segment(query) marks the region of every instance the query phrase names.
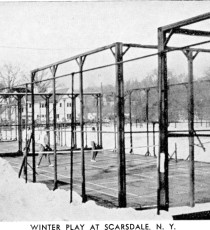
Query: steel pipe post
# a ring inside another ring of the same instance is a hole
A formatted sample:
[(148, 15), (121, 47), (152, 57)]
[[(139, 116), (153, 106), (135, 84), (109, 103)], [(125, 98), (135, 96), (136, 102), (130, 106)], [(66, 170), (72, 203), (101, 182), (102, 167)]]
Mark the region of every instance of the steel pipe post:
[(117, 140), (116, 125), (116, 95), (114, 95), (114, 122), (113, 120), (114, 126), (114, 150), (116, 153), (117, 145)]
[(50, 115), (49, 104), (49, 100), (50, 96), (46, 96), (46, 127), (47, 131), (48, 141), (49, 147), (50, 145), (50, 129), (49, 131), (50, 127)]
[(74, 109), (75, 111), (74, 101), (75, 103), (74, 96), (75, 98), (74, 93), (74, 74), (72, 74), (72, 81), (71, 85), (72, 83), (71, 88), (72, 88), (71, 91), (72, 89), (71, 102), (71, 148), (73, 149), (75, 146), (75, 141), (74, 136), (75, 138), (74, 129), (75, 122), (74, 119), (75, 112)]
[(132, 99), (131, 101), (132, 97), (132, 91), (130, 91), (129, 94), (129, 117), (130, 131), (130, 152), (132, 155), (133, 151), (133, 143), (132, 128)]
[(57, 104), (56, 97), (56, 82), (55, 78), (57, 69), (58, 66), (53, 66), (51, 69), (52, 74), (53, 78), (52, 86), (53, 88), (53, 129), (54, 139), (53, 137), (54, 143), (54, 188), (53, 188), (54, 190), (57, 189), (58, 185), (57, 184), (57, 148), (56, 137), (57, 133), (56, 131), (57, 127), (57, 123), (56, 104)]
[(22, 96), (18, 96), (17, 98), (18, 102), (18, 149), (19, 153), (22, 153), (22, 106), (21, 102)]
[(80, 105), (80, 129), (81, 147), (81, 165), (82, 183), (82, 202), (86, 202), (87, 201), (86, 190), (85, 172), (85, 163), (84, 146), (84, 103), (83, 86), (83, 67), (85, 59), (85, 55), (84, 57), (79, 57), (79, 59), (77, 60), (79, 67), (79, 72), (80, 70), (79, 77), (80, 82), (79, 85)]
[(99, 107), (99, 126), (100, 134), (99, 134), (100, 136), (99, 141), (100, 139), (99, 144), (99, 145), (102, 149), (103, 147), (103, 141), (102, 128), (102, 124), (103, 120), (102, 115), (102, 94), (101, 93), (99, 99), (100, 97)]
[(28, 147), (28, 135), (27, 131), (28, 127), (28, 84), (26, 84), (26, 88), (25, 97), (26, 105), (25, 105), (26, 107), (25, 112), (26, 110), (26, 114), (25, 118), (26, 116), (25, 125), (25, 163), (24, 167), (25, 181), (27, 184), (27, 176), (28, 178), (27, 171), (27, 167), (28, 161), (27, 163)]
[(87, 134), (87, 122), (85, 125), (85, 148), (87, 149), (88, 148), (87, 139), (88, 139)]
[(34, 93), (34, 83), (36, 72), (32, 72), (31, 75), (31, 97), (32, 113), (32, 119), (31, 117), (32, 121), (31, 125), (32, 127), (31, 126), (32, 135), (31, 133), (32, 137), (32, 160), (33, 176), (33, 182), (36, 182), (36, 164), (35, 147), (35, 109), (34, 104), (35, 106)]
[(96, 117), (97, 115), (96, 120), (97, 134), (97, 145), (99, 145), (99, 95), (96, 95), (96, 105), (97, 113)]
[(149, 89), (146, 89), (146, 123), (147, 137), (147, 151), (145, 155), (146, 156), (150, 156), (149, 145)]
[(74, 103), (73, 112), (74, 110), (73, 114), (74, 112), (74, 121), (73, 119), (74, 125), (73, 124), (74, 131), (74, 147), (77, 148), (77, 120), (76, 109), (77, 111), (76, 101), (77, 97), (75, 96), (74, 95), (72, 103), (73, 102)]
[(177, 143), (175, 143), (175, 161), (178, 162), (177, 151)]
[(18, 127), (17, 120), (17, 106), (15, 103), (15, 138), (17, 141), (17, 125)]
[(65, 104), (66, 99), (65, 98), (63, 99), (64, 105), (64, 120), (65, 124), (64, 129), (64, 146), (66, 146), (66, 107), (65, 109), (66, 105), (66, 102)]
[(72, 90), (71, 99), (71, 144), (70, 161), (70, 204), (73, 200), (73, 148), (75, 147), (74, 136), (74, 74), (72, 74), (72, 83), (71, 88), (72, 88), (71, 92)]
[[(8, 121), (8, 104), (6, 104), (6, 109), (5, 109), (5, 122), (7, 122)], [(7, 129), (5, 129), (5, 136), (6, 136), (6, 140), (9, 140), (7, 139)], [(22, 134), (21, 134), (21, 142), (22, 142)], [(21, 114), (22, 114), (22, 111), (21, 111)], [(6, 102), (7, 103), (7, 102)], [(22, 118), (21, 118), (22, 119)], [(22, 127), (21, 127), (22, 128)], [(22, 132), (21, 133), (22, 133)], [(22, 145), (22, 144), (21, 145)]]

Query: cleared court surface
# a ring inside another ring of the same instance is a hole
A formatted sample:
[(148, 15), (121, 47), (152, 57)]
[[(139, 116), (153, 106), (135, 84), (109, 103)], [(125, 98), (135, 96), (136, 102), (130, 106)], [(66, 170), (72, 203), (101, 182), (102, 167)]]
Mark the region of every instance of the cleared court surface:
[[(89, 200), (94, 200), (99, 204), (108, 207), (118, 207), (118, 183), (117, 160), (117, 153), (110, 151), (99, 152), (97, 158), (97, 162), (90, 162), (91, 154), (88, 150), (85, 155), (85, 162), (86, 188), (86, 192)], [(135, 154), (134, 155), (126, 154), (126, 171), (127, 175), (126, 179), (127, 185), (127, 206), (139, 209), (152, 207), (156, 207), (157, 201), (157, 159), (153, 157), (147, 157)], [(189, 204), (189, 184), (188, 161), (178, 161), (177, 163), (172, 159), (169, 164), (169, 188), (170, 206), (183, 206)], [(197, 203), (201, 203), (210, 202), (210, 183), (209, 179), (210, 173), (210, 163), (195, 162), (195, 198)], [(57, 155), (58, 169), (58, 186), (63, 189), (69, 190), (70, 186), (70, 153), (66, 153)], [(47, 162), (44, 156), (40, 168), (37, 168), (37, 182), (45, 183), (51, 189), (53, 188), (54, 168), (47, 166)], [(80, 153), (74, 153), (73, 179), (73, 183), (74, 190), (81, 195), (81, 157)], [(22, 157), (5, 157), (17, 172), (18, 173), (22, 161)], [(31, 180), (32, 178), (30, 167), (28, 167), (28, 179)], [(5, 148), (9, 144), (11, 149), (12, 143), (5, 143)], [(31, 156), (27, 159), (31, 166)], [(53, 163), (53, 156), (50, 157)]]

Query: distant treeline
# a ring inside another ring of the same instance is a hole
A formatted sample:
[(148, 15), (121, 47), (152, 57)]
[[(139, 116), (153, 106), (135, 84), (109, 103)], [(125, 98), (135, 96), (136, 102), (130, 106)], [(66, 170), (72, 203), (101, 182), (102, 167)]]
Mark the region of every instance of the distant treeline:
[[(173, 122), (182, 120), (186, 120), (188, 117), (187, 108), (188, 110), (187, 93), (187, 85), (179, 85), (177, 86), (169, 87), (168, 96), (169, 94), (168, 108), (169, 122)], [(194, 84), (194, 115), (196, 120), (210, 120), (210, 82), (201, 82)], [(132, 92), (132, 120), (140, 122), (146, 122), (146, 92), (142, 90)], [(112, 85), (103, 85), (103, 87), (90, 87), (85, 90), (90, 91), (102, 91), (103, 95), (103, 118), (113, 119), (114, 115), (114, 105), (112, 93), (115, 92), (115, 87)], [(157, 71), (155, 70), (145, 78), (141, 81), (137, 80), (130, 80), (125, 83), (125, 92), (132, 89), (157, 86), (158, 85), (157, 76)], [(150, 122), (158, 120), (158, 90), (154, 88), (149, 90), (149, 120)], [(187, 76), (183, 74), (179, 75), (178, 76), (169, 71), (168, 74), (168, 84), (174, 84), (188, 81)], [(94, 98), (89, 97), (85, 101), (85, 113), (92, 113), (96, 112), (96, 104)], [(196, 79), (196, 81), (201, 80), (210, 80), (210, 68), (204, 76)], [(128, 117), (129, 110), (128, 97), (125, 97), (125, 116)]]

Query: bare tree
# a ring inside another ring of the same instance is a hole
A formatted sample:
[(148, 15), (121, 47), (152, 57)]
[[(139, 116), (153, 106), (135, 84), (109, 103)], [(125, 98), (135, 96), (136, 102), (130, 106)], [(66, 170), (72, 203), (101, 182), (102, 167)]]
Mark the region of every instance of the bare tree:
[[(9, 63), (10, 64), (4, 64), (0, 69), (0, 91), (2, 91), (6, 93), (8, 92), (12, 92), (17, 85), (20, 84), (21, 80), (25, 77), (25, 75), (24, 71), (19, 68), (21, 67), (15, 66), (13, 65)], [(15, 105), (14, 100), (14, 98), (5, 96), (3, 99), (4, 99), (5, 106), (9, 109), (7, 109), (8, 116), (8, 120), (11, 121), (11, 115), (15, 108), (15, 107), (11, 105)]]
[(21, 79), (25, 76), (24, 72), (18, 67), (11, 64), (6, 64), (2, 66), (0, 72), (0, 83), (3, 88), (8, 92), (11, 89), (16, 85), (20, 83)]

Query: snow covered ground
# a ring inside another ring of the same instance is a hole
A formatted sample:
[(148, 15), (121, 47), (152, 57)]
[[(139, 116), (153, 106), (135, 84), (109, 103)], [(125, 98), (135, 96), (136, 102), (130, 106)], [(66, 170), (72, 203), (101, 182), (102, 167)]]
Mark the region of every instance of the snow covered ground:
[(131, 208), (117, 209), (116, 208), (110, 209), (98, 206), (93, 201), (89, 201), (86, 203), (82, 203), (80, 196), (75, 193), (73, 195), (74, 202), (70, 204), (69, 201), (69, 192), (64, 190), (58, 189), (54, 191), (49, 190), (46, 185), (38, 183), (27, 183), (27, 185), (23, 179), (17, 179), (17, 174), (6, 160), (0, 158), (0, 173), (1, 177), (0, 184), (0, 221), (80, 221), (94, 221), (99, 220), (103, 221), (107, 220), (124, 221), (128, 220), (149, 219), (153, 220), (158, 219), (171, 219), (171, 215), (166, 212), (161, 212), (161, 215), (156, 215), (156, 210), (142, 211), (143, 212), (137, 211)]
[[(54, 191), (49, 190), (44, 184), (34, 183), (27, 183), (27, 185), (23, 179), (17, 179), (17, 174), (6, 160), (0, 158), (0, 173), (1, 177), (0, 184), (0, 226), (4, 227), (0, 229), (14, 229), (14, 225), (7, 225), (1, 223), (16, 222), (30, 222), (39, 221), (36, 223), (49, 223), (57, 221), (60, 223), (71, 221), (70, 223), (84, 223), (80, 221), (90, 221), (96, 223), (104, 223), (104, 222), (113, 224), (120, 223), (146, 223), (152, 223), (152, 226), (162, 223), (168, 223), (164, 221), (170, 221), (170, 223), (174, 223), (172, 219), (172, 215), (209, 210), (210, 208), (210, 203), (202, 204), (197, 204), (193, 209), (189, 207), (174, 208), (170, 208), (169, 212), (161, 211), (160, 215), (156, 215), (156, 210), (137, 211), (131, 208), (127, 208), (119, 209), (115, 208), (111, 209), (98, 206), (92, 201), (85, 203), (81, 203), (81, 197), (75, 193), (73, 194), (74, 198), (74, 202), (70, 204), (69, 201), (69, 192), (64, 190), (58, 189)], [(177, 225), (175, 222), (176, 230), (185, 229), (186, 224), (192, 229), (198, 229), (198, 224), (188, 224), (187, 222)], [(29, 224), (21, 225), (17, 224), (16, 229), (30, 229)], [(208, 229), (208, 222), (203, 222), (202, 229)], [(157, 228), (151, 227), (152, 230)], [(104, 221), (102, 222), (94, 222), (96, 221)]]

